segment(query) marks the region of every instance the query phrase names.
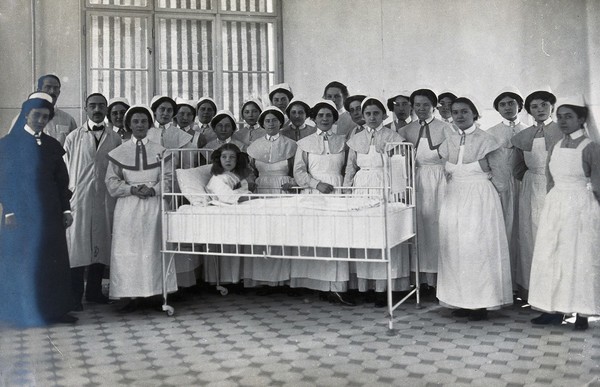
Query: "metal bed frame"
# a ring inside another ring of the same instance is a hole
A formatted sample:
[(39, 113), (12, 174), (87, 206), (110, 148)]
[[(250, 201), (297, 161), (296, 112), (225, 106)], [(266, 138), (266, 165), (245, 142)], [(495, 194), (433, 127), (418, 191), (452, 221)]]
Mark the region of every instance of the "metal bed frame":
[[(387, 313), (389, 330), (393, 329), (394, 311), (402, 304), (414, 295), (416, 299), (416, 308), (421, 308), (420, 297), (419, 260), (417, 249), (415, 198), (415, 157), (413, 145), (409, 143), (388, 143), (383, 157), (384, 173), (384, 187), (368, 187), (369, 193), (360, 195), (352, 194), (352, 188), (338, 186), (336, 192), (344, 191), (344, 194), (331, 194), (326, 196), (345, 198), (367, 197), (380, 199), (380, 203), (377, 220), (381, 219), (383, 232), (379, 241), (374, 242), (381, 253), (381, 258), (368, 258), (368, 250), (372, 250), (372, 246), (352, 247), (325, 246), (314, 243), (307, 245), (284, 245), (276, 243), (265, 243), (265, 224), (253, 231), (260, 243), (215, 243), (200, 236), (192, 241), (169, 241), (169, 217), (176, 213), (178, 208), (188, 202), (179, 191), (176, 176), (176, 169), (180, 166), (187, 169), (206, 164), (212, 151), (205, 149), (185, 149), (168, 150), (174, 158), (169, 171), (165, 169), (164, 157), (161, 163), (161, 185), (162, 199), (161, 203), (162, 237), (162, 256), (163, 302), (162, 309), (169, 316), (174, 315), (174, 308), (167, 303), (167, 273), (178, 254), (219, 257), (259, 257), (277, 259), (291, 259), (360, 262), (366, 262), (374, 264), (386, 264), (387, 272)], [(409, 256), (401, 258), (408, 260), (409, 268), (414, 254), (415, 285), (406, 296), (396, 303), (392, 300), (392, 267), (391, 248), (405, 242), (411, 247)], [(408, 211), (412, 228), (399, 237), (390, 235), (390, 231), (395, 225), (390, 224), (390, 211), (394, 202), (406, 206), (404, 211)], [(255, 198), (301, 198), (307, 194), (270, 194), (243, 195)], [(404, 174), (397, 174), (391, 161), (394, 155), (402, 155)], [(218, 259), (215, 266), (217, 273), (217, 289), (223, 296), (229, 291), (219, 283)], [(166, 187), (164, 176), (167, 172), (172, 175), (171, 187)], [(364, 258), (355, 258), (350, 255), (357, 250), (364, 250)], [(404, 188), (393, 193), (392, 186), (399, 183)], [(345, 257), (333, 256), (340, 250), (346, 250)], [(307, 210), (304, 216), (308, 219), (316, 213)], [(399, 243), (391, 246), (389, 241), (399, 239)], [(312, 255), (306, 255), (307, 247), (312, 251)], [(197, 194), (208, 199), (210, 194)], [(222, 216), (236, 216), (234, 213)], [(322, 254), (325, 250), (329, 255)], [(367, 235), (367, 240), (373, 240)]]

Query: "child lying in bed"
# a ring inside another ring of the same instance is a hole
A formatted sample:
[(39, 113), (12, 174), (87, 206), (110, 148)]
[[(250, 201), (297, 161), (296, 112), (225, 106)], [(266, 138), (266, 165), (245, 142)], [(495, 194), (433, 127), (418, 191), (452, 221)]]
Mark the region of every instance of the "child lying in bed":
[(212, 159), (211, 178), (206, 187), (207, 192), (211, 195), (212, 199), (223, 203), (232, 204), (249, 200), (249, 196), (238, 196), (241, 194), (251, 194), (246, 178), (249, 173), (247, 154), (241, 152), (238, 146), (231, 143), (227, 143), (213, 152)]

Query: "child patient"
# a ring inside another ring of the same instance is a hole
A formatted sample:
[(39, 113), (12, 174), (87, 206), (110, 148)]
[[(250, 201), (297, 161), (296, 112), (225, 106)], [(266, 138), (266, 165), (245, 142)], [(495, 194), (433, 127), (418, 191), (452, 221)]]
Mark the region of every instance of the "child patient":
[(228, 143), (223, 145), (212, 153), (212, 160), (211, 177), (206, 187), (207, 191), (211, 195), (213, 199), (224, 203), (233, 204), (249, 200), (248, 196), (240, 196), (240, 194), (250, 194), (247, 178), (250, 172), (248, 165), (247, 155), (241, 152), (239, 147), (232, 143)]

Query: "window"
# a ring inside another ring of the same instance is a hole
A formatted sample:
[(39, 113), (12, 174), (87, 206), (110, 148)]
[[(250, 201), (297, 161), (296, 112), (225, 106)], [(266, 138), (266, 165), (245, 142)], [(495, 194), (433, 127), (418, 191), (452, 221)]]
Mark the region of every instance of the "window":
[(109, 98), (116, 97), (127, 97), (131, 103), (148, 104), (153, 95), (159, 94), (196, 100), (203, 96), (212, 96), (220, 108), (231, 110), (239, 119), (241, 104), (248, 98), (267, 95), (269, 86), (281, 78), (280, 59), (278, 47), (281, 22), (278, 0), (87, 0), (85, 7), (87, 48), (87, 93), (100, 92)]

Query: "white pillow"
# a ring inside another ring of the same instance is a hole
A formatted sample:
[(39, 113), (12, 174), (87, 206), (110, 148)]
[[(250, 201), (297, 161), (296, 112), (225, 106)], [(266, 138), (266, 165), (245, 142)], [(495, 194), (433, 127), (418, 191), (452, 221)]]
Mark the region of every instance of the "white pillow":
[(210, 197), (206, 195), (207, 193), (205, 188), (211, 176), (210, 170), (212, 166), (211, 164), (189, 169), (177, 169), (176, 172), (177, 179), (181, 192), (193, 206), (206, 206), (210, 200)]

